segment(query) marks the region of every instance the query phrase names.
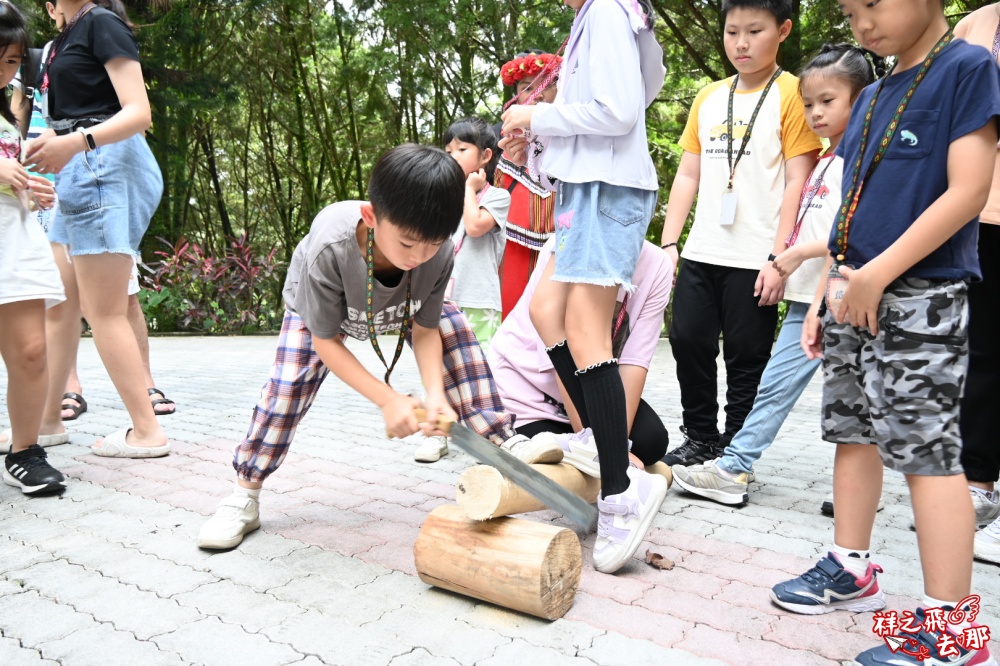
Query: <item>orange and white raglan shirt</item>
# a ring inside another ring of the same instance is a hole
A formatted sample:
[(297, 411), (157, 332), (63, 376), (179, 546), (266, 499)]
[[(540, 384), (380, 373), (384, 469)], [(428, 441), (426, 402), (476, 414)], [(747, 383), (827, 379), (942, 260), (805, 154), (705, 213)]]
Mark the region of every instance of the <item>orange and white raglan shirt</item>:
[[(798, 77), (783, 71), (772, 85), (757, 117), (745, 151), (736, 168), (733, 188), (737, 195), (735, 222), (730, 225), (721, 225), (723, 194), (728, 187), (729, 172), (727, 132), (728, 104), (732, 77), (712, 83), (702, 89), (696, 97), (679, 144), (686, 151), (700, 155), (700, 177), (695, 219), (682, 253), (683, 258), (714, 265), (759, 270), (771, 252), (778, 227), (785, 186), (785, 161), (822, 148), (820, 140), (806, 124)], [(733, 157), (735, 161), (752, 115), (765, 86), (755, 90), (735, 92), (733, 106)]]

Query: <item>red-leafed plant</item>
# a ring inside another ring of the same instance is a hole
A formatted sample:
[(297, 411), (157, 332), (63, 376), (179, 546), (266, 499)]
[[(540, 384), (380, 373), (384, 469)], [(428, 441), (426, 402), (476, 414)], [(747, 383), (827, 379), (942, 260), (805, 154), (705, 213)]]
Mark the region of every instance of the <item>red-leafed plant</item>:
[(210, 256), (201, 245), (180, 238), (174, 245), (164, 239), (158, 239), (169, 249), (154, 252), (161, 259), (150, 266), (152, 273), (143, 279), (151, 291), (142, 293), (144, 309), (150, 325), (162, 329), (194, 330), (215, 333), (244, 333), (265, 330), (278, 330), (283, 312), (280, 291), (280, 262), (276, 258), (279, 249), (274, 248), (264, 255), (243, 237), (230, 239), (226, 253), (222, 257)]

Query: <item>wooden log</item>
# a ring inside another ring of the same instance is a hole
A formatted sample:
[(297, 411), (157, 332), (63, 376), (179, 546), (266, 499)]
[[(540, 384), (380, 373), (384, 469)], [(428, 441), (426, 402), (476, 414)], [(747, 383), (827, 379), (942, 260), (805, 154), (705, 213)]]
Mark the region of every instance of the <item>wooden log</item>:
[(420, 579), (428, 584), (545, 619), (554, 620), (564, 616), (573, 603), (582, 572), (582, 555), (579, 540), (573, 531), (547, 524), (511, 518), (480, 522), (469, 519), (456, 505), (442, 505), (433, 510), (423, 524), (414, 547), (415, 564)]
[[(456, 486), (456, 499), (459, 506), (470, 519), (483, 520), (544, 509), (545, 505), (526, 491), (511, 482), (492, 466), (478, 465), (466, 470), (461, 476)], [(531, 464), (532, 468), (589, 502), (595, 502), (600, 488), (600, 480), (583, 474), (572, 465), (562, 464)]]
[[(526, 491), (512, 483), (493, 467), (479, 465), (468, 469), (462, 474), (456, 486), (456, 498), (458, 505), (470, 519), (483, 520), (546, 509), (545, 505)], [(600, 480), (586, 475), (567, 463), (555, 464), (532, 464), (532, 468), (589, 502), (596, 502), (600, 488)], [(660, 461), (646, 468), (648, 472), (663, 475), (668, 480), (668, 488), (673, 483), (670, 467)]]

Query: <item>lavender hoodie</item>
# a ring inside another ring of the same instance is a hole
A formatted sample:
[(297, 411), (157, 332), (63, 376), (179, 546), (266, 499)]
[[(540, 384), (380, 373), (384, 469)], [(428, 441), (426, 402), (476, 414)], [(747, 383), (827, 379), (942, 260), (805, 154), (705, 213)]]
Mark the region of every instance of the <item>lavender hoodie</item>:
[(545, 144), (538, 170), (551, 178), (574, 183), (601, 182), (647, 190), (658, 190), (657, 176), (648, 150), (644, 110), (653, 102), (663, 85), (665, 74), (662, 50), (645, 24), (641, 8), (635, 0), (588, 0), (578, 13), (573, 24), (559, 81), (559, 91), (553, 104), (538, 103), (532, 116), (531, 131), (540, 137)]

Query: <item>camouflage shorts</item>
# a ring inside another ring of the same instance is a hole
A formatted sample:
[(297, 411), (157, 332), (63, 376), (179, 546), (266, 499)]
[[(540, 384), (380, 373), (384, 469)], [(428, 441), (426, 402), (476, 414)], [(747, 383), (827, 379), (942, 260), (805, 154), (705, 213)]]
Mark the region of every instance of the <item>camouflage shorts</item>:
[(959, 408), (968, 366), (968, 328), (967, 287), (964, 282), (907, 278), (894, 281), (886, 291), (879, 306), (878, 336), (872, 336), (868, 330), (837, 323), (829, 311), (823, 316), (824, 379), (822, 427), (824, 440), (836, 443), (877, 443), (885, 466), (906, 474), (930, 476), (962, 474)]

